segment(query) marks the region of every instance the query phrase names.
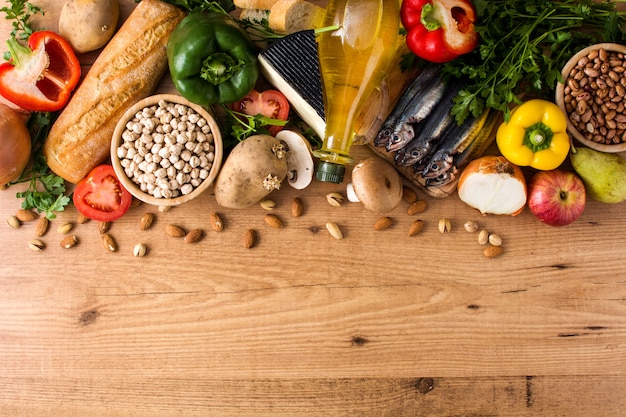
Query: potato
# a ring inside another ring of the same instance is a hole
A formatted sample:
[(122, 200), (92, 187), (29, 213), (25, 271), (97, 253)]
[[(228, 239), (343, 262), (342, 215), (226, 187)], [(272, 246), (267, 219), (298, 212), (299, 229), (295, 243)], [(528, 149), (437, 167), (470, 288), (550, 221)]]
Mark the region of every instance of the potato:
[(217, 203), (223, 207), (232, 208), (246, 208), (259, 202), (266, 197), (274, 190), (279, 189), (288, 172), (287, 157), (287, 150), (281, 141), (272, 136), (259, 134), (251, 136), (237, 144), (226, 159), (214, 183), (214, 191)]
[(76, 53), (84, 53), (96, 50), (104, 46), (111, 38), (116, 30), (119, 17), (119, 4), (118, 0), (68, 0), (63, 6), (60, 13), (59, 22), (59, 34), (65, 38), (71, 45)]

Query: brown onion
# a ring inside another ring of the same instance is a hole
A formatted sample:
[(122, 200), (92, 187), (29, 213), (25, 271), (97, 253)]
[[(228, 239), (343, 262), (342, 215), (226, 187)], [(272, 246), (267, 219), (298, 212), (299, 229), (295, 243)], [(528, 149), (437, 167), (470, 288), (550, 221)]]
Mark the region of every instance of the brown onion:
[(31, 152), (31, 138), (25, 122), (26, 116), (11, 109), (3, 104), (0, 104), (0, 186), (15, 180), (19, 177), (29, 161)]

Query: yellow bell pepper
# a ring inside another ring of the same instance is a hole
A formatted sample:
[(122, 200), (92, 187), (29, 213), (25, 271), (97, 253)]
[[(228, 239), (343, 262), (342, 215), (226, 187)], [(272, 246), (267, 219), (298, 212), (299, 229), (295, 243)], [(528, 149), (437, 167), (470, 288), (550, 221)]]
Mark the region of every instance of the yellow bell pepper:
[(566, 130), (567, 124), (567, 116), (557, 105), (549, 101), (540, 99), (532, 99), (521, 104), (512, 110), (509, 121), (501, 123), (496, 133), (496, 142), (501, 154), (511, 162), (519, 166), (529, 166), (539, 170), (552, 170), (561, 165), (568, 155), (570, 147), (570, 140)]

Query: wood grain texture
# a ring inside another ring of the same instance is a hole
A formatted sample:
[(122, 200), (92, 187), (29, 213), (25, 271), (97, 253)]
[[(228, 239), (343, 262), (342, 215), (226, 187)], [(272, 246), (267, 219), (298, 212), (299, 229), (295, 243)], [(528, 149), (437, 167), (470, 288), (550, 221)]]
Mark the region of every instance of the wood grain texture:
[[(264, 209), (229, 210), (218, 207), (211, 193), (163, 213), (145, 204), (134, 207), (109, 230), (120, 248), (115, 254), (105, 251), (95, 222), (74, 226), (80, 244), (70, 250), (60, 248), (56, 225), (77, 219), (74, 207), (60, 214), (42, 239), (48, 246), (39, 254), (29, 250), (26, 242), (34, 237), (34, 222), (12, 230), (3, 221), (19, 208), (15, 187), (0, 191), (0, 415), (9, 417), (66, 416), (401, 416), (620, 416), (626, 408), (626, 268), (624, 203), (611, 205), (589, 201), (581, 220), (562, 229), (541, 225), (527, 210), (517, 217), (481, 216), (453, 196), (436, 200), (418, 192), (429, 208), (418, 216), (408, 216), (404, 202), (390, 214), (395, 224), (384, 232), (372, 227), (378, 216), (353, 203), (334, 208), (324, 200), (328, 191), (344, 192), (344, 187), (317, 182), (302, 192), (285, 187), (271, 196), (286, 227), (274, 230), (263, 223)], [(505, 252), (500, 258), (485, 259), (476, 237), (461, 226), (468, 219), (503, 237)], [(192, 245), (166, 235), (164, 229), (169, 223), (205, 230), (204, 240)], [(46, 27), (53, 27), (61, 4), (40, 0), (46, 11)], [(243, 235), (249, 227), (258, 231), (259, 243), (252, 249), (243, 249)], [(332, 220), (341, 226), (346, 238), (335, 241), (323, 226)], [(139, 218), (147, 211), (155, 212), (155, 224), (147, 231), (139, 231)], [(209, 213), (218, 212), (226, 224), (222, 233), (211, 231)], [(303, 217), (292, 218), (289, 205), (297, 195), (305, 204)], [(408, 237), (408, 226), (418, 217), (426, 223), (420, 235)], [(437, 229), (438, 219), (451, 218), (452, 232), (442, 235)], [(149, 248), (146, 257), (134, 258), (131, 249), (140, 241)], [(122, 16), (127, 16), (135, 3), (121, 0)], [(166, 76), (159, 91), (172, 91)], [(355, 149), (359, 158), (370, 155), (369, 149)], [(1, 23), (3, 37), (9, 30), (5, 21)]]

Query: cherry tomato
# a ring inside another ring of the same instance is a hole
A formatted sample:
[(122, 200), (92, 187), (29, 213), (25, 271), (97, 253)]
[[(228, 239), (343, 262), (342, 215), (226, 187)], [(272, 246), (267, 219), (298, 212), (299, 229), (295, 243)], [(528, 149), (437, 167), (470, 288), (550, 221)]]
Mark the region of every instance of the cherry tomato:
[(78, 211), (87, 217), (93, 220), (106, 222), (116, 220), (128, 211), (132, 201), (132, 196), (122, 185), (118, 179), (111, 165), (104, 164), (96, 167), (83, 179), (78, 183), (73, 194), (73, 202)]
[[(284, 94), (277, 90), (266, 90), (262, 92), (253, 90), (240, 100), (232, 104), (232, 110), (251, 116), (261, 115), (274, 119), (286, 121), (288, 119), (290, 107), (288, 100)], [(274, 135), (284, 128), (281, 126), (271, 126), (266, 126), (270, 134)]]

